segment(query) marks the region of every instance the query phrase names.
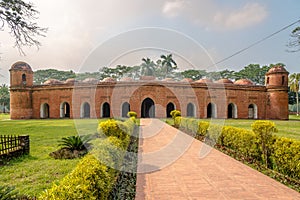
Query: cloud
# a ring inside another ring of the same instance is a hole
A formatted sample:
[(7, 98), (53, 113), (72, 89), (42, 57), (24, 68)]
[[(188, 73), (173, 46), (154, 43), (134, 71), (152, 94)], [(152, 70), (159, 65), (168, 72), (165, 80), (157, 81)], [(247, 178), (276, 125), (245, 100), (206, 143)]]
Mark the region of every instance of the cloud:
[(164, 3), (162, 11), (167, 17), (171, 17), (170, 18), (178, 16), (179, 12), (184, 8), (185, 1), (181, 0), (178, 0), (174, 1), (169, 1), (165, 2), (165, 5)]
[(247, 3), (246, 5), (241, 8), (237, 10), (234, 10), (230, 12), (221, 12), (217, 13), (214, 17), (214, 22), (216, 25), (220, 25), (228, 29), (239, 29), (251, 26), (257, 24), (261, 22), (266, 18), (267, 14), (267, 12), (265, 8), (261, 5), (257, 3)]

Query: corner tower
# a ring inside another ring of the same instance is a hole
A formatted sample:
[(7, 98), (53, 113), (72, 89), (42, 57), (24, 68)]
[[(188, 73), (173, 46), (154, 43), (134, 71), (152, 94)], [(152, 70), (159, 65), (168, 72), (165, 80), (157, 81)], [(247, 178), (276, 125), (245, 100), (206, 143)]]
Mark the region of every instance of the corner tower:
[(31, 91), (33, 84), (33, 72), (31, 68), (27, 63), (23, 62), (17, 62), (12, 65), (12, 66), (9, 71), (10, 71), (10, 109), (11, 119), (30, 119), (32, 116), (32, 91)]
[(277, 66), (272, 67), (266, 74), (265, 79), (265, 83), (267, 91), (267, 104), (266, 108), (267, 108), (266, 112), (267, 116), (265, 116), (269, 119), (276, 119), (287, 120), (288, 118), (288, 78), (289, 72), (282, 66), (277, 65)]

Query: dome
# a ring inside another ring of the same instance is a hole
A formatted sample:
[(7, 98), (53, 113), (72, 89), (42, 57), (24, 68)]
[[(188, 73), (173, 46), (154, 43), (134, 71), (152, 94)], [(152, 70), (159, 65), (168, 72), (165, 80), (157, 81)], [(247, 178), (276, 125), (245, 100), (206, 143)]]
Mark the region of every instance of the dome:
[(190, 78), (185, 78), (180, 81), (182, 82), (192, 82), (194, 81)]
[(130, 77), (123, 77), (119, 80), (122, 81), (132, 81), (134, 80)]
[(93, 78), (87, 78), (82, 81), (84, 83), (96, 83), (99, 81), (97, 79)]
[(231, 80), (223, 78), (224, 79), (220, 79), (215, 82), (217, 83), (229, 84), (233, 84), (233, 82)]
[(194, 82), (201, 83), (212, 83), (212, 80), (204, 78), (205, 79), (201, 79)]
[(254, 84), (251, 80), (245, 79), (242, 79), (235, 81), (234, 84), (239, 85), (254, 85)]
[(103, 82), (115, 82), (116, 80), (115, 79), (110, 77), (107, 77), (103, 79)]
[(149, 80), (154, 80), (157, 78), (154, 76), (142, 76), (141, 75), (140, 80), (151, 81)]
[(172, 78), (166, 78), (161, 81), (164, 81), (169, 82), (174, 81)]
[(60, 84), (64, 83), (63, 82), (56, 79), (50, 79), (46, 81), (42, 84), (47, 85)]
[(286, 73), (287, 73), (287, 71), (284, 66), (278, 65), (275, 66), (270, 69), (269, 70), (267, 73), (267, 74), (274, 73), (283, 73), (281, 72)]
[(19, 61), (15, 63), (11, 66), (11, 70), (19, 70), (28, 71), (32, 72), (32, 70), (29, 64), (26, 63), (22, 61)]
[(66, 80), (65, 83), (67, 83), (72, 84), (76, 82), (76, 80), (74, 78), (70, 78)]

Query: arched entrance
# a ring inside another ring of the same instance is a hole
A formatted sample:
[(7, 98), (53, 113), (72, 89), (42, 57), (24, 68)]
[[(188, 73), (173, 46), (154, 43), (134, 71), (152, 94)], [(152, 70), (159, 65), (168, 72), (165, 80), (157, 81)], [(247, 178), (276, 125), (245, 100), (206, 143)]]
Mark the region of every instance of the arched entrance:
[(175, 110), (175, 108), (174, 104), (170, 102), (170, 103), (167, 104), (166, 110), (166, 114), (167, 118), (171, 118), (171, 116), (170, 112), (174, 110)]
[(105, 102), (102, 106), (102, 117), (105, 118), (109, 118), (110, 116), (110, 107), (109, 103)]
[(257, 106), (254, 104), (250, 104), (248, 107), (248, 118), (251, 119), (257, 119)]
[(142, 102), (141, 111), (141, 117), (144, 118), (154, 118), (155, 116), (155, 106), (154, 102), (151, 98), (147, 98)]
[(69, 118), (70, 116), (70, 107), (69, 103), (66, 102), (62, 102), (60, 106), (60, 118)]
[(217, 112), (216, 105), (213, 103), (209, 103), (207, 107), (207, 118), (216, 118), (217, 116)]
[(230, 118), (228, 119), (233, 118), (237, 118), (237, 108), (235, 104), (231, 103), (228, 105), (227, 112), (227, 118)]
[(122, 109), (121, 116), (123, 117), (127, 117), (127, 113), (130, 111), (130, 104), (128, 102), (124, 102), (122, 105)]
[(195, 109), (193, 104), (191, 103), (190, 102), (187, 106), (187, 117), (194, 117), (195, 115)]
[(45, 118), (49, 118), (50, 117), (49, 106), (47, 103), (43, 103), (45, 104), (41, 104), (40, 111), (40, 118), (45, 119)]
[(81, 118), (90, 118), (90, 104), (86, 102), (84, 102), (81, 107)]

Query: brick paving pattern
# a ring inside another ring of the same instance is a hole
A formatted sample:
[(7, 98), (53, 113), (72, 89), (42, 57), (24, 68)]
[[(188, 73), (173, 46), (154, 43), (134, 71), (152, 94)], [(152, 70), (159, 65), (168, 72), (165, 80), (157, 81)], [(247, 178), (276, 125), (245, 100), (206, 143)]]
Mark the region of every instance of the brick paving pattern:
[[(243, 164), (220, 152), (214, 149), (211, 149), (203, 143), (190, 137), (174, 128), (164, 123), (157, 119), (141, 119), (141, 136), (139, 149), (140, 155), (138, 165), (137, 186), (136, 200), (146, 199), (149, 200), (166, 199), (170, 200), (187, 199), (245, 199), (249, 200), (260, 199), (300, 199), (300, 193), (299, 193)], [(201, 149), (210, 149), (209, 153), (200, 159), (200, 153)], [(183, 146), (179, 141), (183, 141)]]

